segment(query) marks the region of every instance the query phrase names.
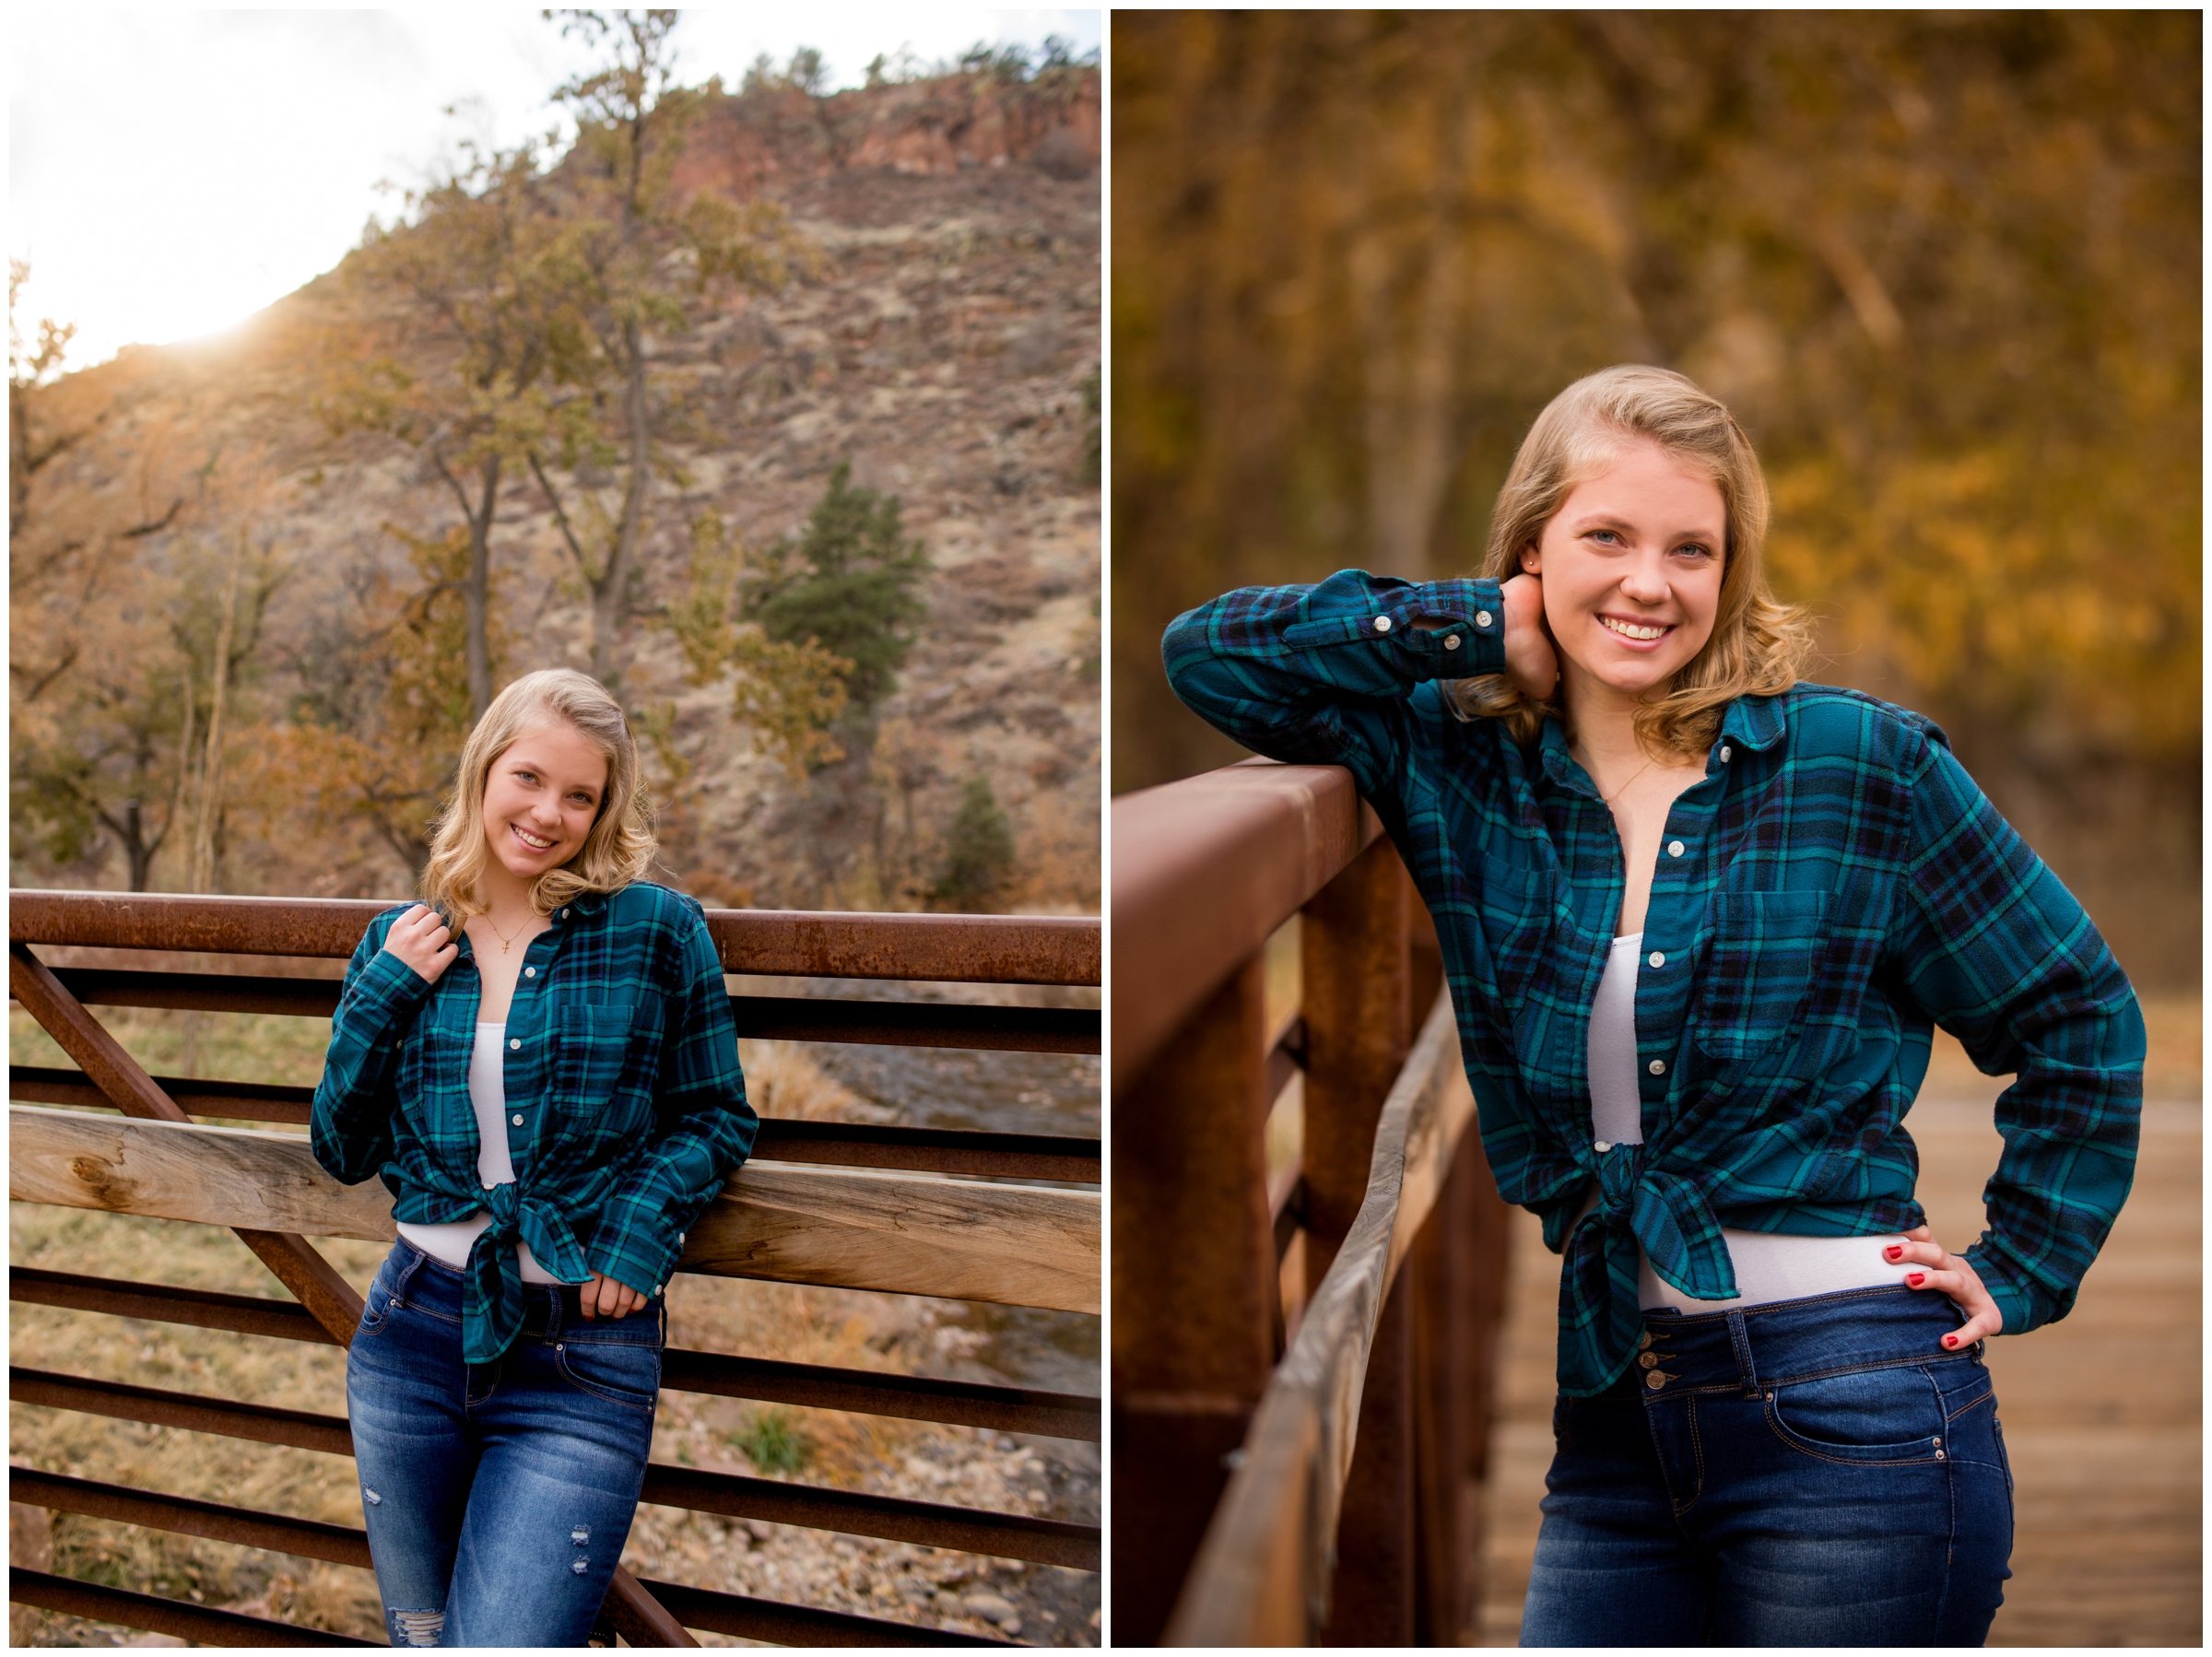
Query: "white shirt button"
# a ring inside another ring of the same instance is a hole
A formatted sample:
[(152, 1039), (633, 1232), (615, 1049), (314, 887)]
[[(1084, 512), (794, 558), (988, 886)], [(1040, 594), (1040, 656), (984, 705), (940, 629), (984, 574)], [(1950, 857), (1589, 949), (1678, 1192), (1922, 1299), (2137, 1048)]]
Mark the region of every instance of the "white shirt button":
[(1479, 627), (1488, 628), (1491, 623), (1491, 613), (1485, 611), (1477, 612), (1477, 622)]
[(1388, 616), (1379, 616), (1374, 618), (1373, 626), (1376, 632), (1386, 633), (1391, 629), (1392, 623)]
[(563, 908), (559, 912), (559, 918), (566, 920), (570, 912), (567, 908)]
[(519, 1050), (521, 1043), (520, 1039), (510, 1038), (510, 1046), (511, 1050)]
[(1677, 840), (1669, 842), (1667, 849), (1669, 855), (1675, 857), (1679, 857), (1683, 855), (1685, 851), (1685, 843)]
[(1611, 1143), (1599, 1141), (1594, 1144), (1594, 1150), (1601, 1154), (1608, 1152), (1612, 1147)]
[(535, 970), (534, 966), (524, 968), (524, 977), (535, 977)]
[(663, 1286), (657, 1283), (653, 1286), (653, 1294), (658, 1296), (662, 1291)]
[(1720, 758), (1724, 763), (1730, 762), (1732, 756), (1732, 747), (1724, 745), (1720, 751)]
[(1648, 1067), (1651, 1074), (1657, 1075), (1665, 1074), (1666, 1068), (1665, 1061), (1655, 1059), (1651, 1061)]
[(1444, 640), (1444, 649), (1449, 650), (1456, 650), (1460, 645), (1460, 639), (1458, 635), (1448, 635)]
[(516, 1113), (512, 1118), (512, 1124), (519, 1127), (524, 1124), (524, 1118), (522, 1114)]
[(1663, 952), (1653, 951), (1648, 958), (1648, 963), (1650, 967), (1656, 969), (1664, 966), (1666, 958)]

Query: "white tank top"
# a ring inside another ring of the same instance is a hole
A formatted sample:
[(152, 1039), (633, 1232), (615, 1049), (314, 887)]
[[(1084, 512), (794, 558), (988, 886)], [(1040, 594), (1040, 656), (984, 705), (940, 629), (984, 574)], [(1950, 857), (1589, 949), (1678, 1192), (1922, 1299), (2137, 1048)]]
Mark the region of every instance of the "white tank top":
[[(1728, 1300), (1695, 1300), (1660, 1280), (1639, 1245), (1639, 1304), (1644, 1310), (1669, 1308), (1696, 1314), (1865, 1287), (1899, 1285), (1913, 1265), (1886, 1261), (1882, 1250), (1902, 1239), (1897, 1234), (1845, 1238), (1793, 1236), (1723, 1228), (1722, 1236), (1730, 1254), (1739, 1293)], [(1597, 1146), (1642, 1144), (1635, 1020), (1635, 997), (1642, 933), (1615, 938), (1593, 1005), (1587, 1052), (1593, 1138)], [(1583, 1205), (1585, 1215), (1597, 1200), (1594, 1189)]]
[[(478, 1180), (484, 1189), (514, 1182), (515, 1176), (507, 1143), (503, 1080), (504, 1023), (477, 1023), (467, 1084), (479, 1134)], [(474, 1240), (491, 1224), (489, 1214), (480, 1210), (465, 1220), (441, 1225), (398, 1223), (398, 1235), (435, 1259), (453, 1267), (465, 1267)], [(549, 1285), (559, 1282), (537, 1264), (526, 1242), (517, 1241), (516, 1252), (521, 1278), (526, 1283)]]

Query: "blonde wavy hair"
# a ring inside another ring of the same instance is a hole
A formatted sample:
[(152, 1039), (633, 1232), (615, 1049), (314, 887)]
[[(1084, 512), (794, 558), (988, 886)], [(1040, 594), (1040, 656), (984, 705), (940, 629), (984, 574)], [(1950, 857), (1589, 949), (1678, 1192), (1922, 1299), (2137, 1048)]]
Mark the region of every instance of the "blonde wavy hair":
[(542, 916), (584, 892), (612, 892), (644, 877), (655, 856), (656, 842), (634, 742), (619, 703), (594, 678), (572, 669), (548, 669), (526, 675), (500, 690), (471, 733), (463, 752), (453, 799), (439, 821), (419, 885), (422, 899), (455, 926), (487, 909), (477, 890), (489, 854), (482, 813), (489, 770), (524, 733), (559, 720), (601, 748), (608, 759), (607, 778), (596, 817), (582, 847), (569, 862), (538, 876), (531, 887), (532, 908)]
[[(1677, 674), (1665, 693), (1644, 703), (1634, 716), (1638, 740), (1647, 752), (1701, 758), (1716, 736), (1725, 704), (1742, 695), (1777, 695), (1796, 684), (1812, 645), (1812, 623), (1805, 610), (1776, 601), (1766, 583), (1762, 557), (1770, 512), (1769, 489), (1753, 447), (1724, 405), (1678, 372), (1627, 364), (1600, 370), (1568, 386), (1540, 413), (1522, 444), (1496, 502), (1480, 575), (1501, 582), (1520, 572), (1520, 560), (1576, 486), (1608, 468), (1626, 441), (1646, 438), (1710, 476), (1724, 499), (1726, 537), (1720, 597), (1712, 634), (1696, 656)], [(1547, 715), (1565, 711), (1559, 701), (1526, 698), (1502, 675), (1450, 682), (1444, 693), (1461, 718), (1503, 718), (1524, 746), (1535, 742)]]

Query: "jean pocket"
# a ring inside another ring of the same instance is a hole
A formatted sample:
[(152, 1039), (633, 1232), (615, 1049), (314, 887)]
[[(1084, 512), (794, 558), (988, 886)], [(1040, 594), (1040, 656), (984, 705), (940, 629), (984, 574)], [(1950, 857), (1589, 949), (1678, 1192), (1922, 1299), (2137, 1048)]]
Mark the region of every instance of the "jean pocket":
[(1765, 1409), (1770, 1427), (1783, 1442), (1802, 1454), (1830, 1463), (1880, 1464), (1942, 1462), (1947, 1424), (1945, 1400), (1933, 1376), (1923, 1367), (1904, 1365), (1842, 1373), (1780, 1385), (1766, 1392)]
[(362, 1314), (357, 1323), (356, 1337), (378, 1334), (388, 1324), (394, 1302), (381, 1280), (372, 1283), (364, 1299)]
[(555, 1357), (558, 1369), (566, 1381), (588, 1395), (635, 1410), (652, 1413), (657, 1401), (662, 1364), (661, 1352), (650, 1346), (629, 1342), (589, 1342), (565, 1341), (556, 1346)]

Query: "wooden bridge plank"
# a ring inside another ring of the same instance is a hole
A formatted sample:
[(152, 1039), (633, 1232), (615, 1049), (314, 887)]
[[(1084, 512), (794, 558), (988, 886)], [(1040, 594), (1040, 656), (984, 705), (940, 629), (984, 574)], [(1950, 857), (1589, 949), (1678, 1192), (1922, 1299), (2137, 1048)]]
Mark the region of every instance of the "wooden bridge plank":
[[(690, 1231), (681, 1269), (711, 1274), (1096, 1312), (1100, 1310), (1100, 1199), (1097, 1193), (841, 1170), (752, 1165), (744, 1169)], [(14, 1199), (234, 1227), (383, 1241), (395, 1237), (389, 1193), (377, 1181), (344, 1187), (323, 1171), (300, 1136), (253, 1130), (176, 1124), (13, 1106), (9, 1183)]]

